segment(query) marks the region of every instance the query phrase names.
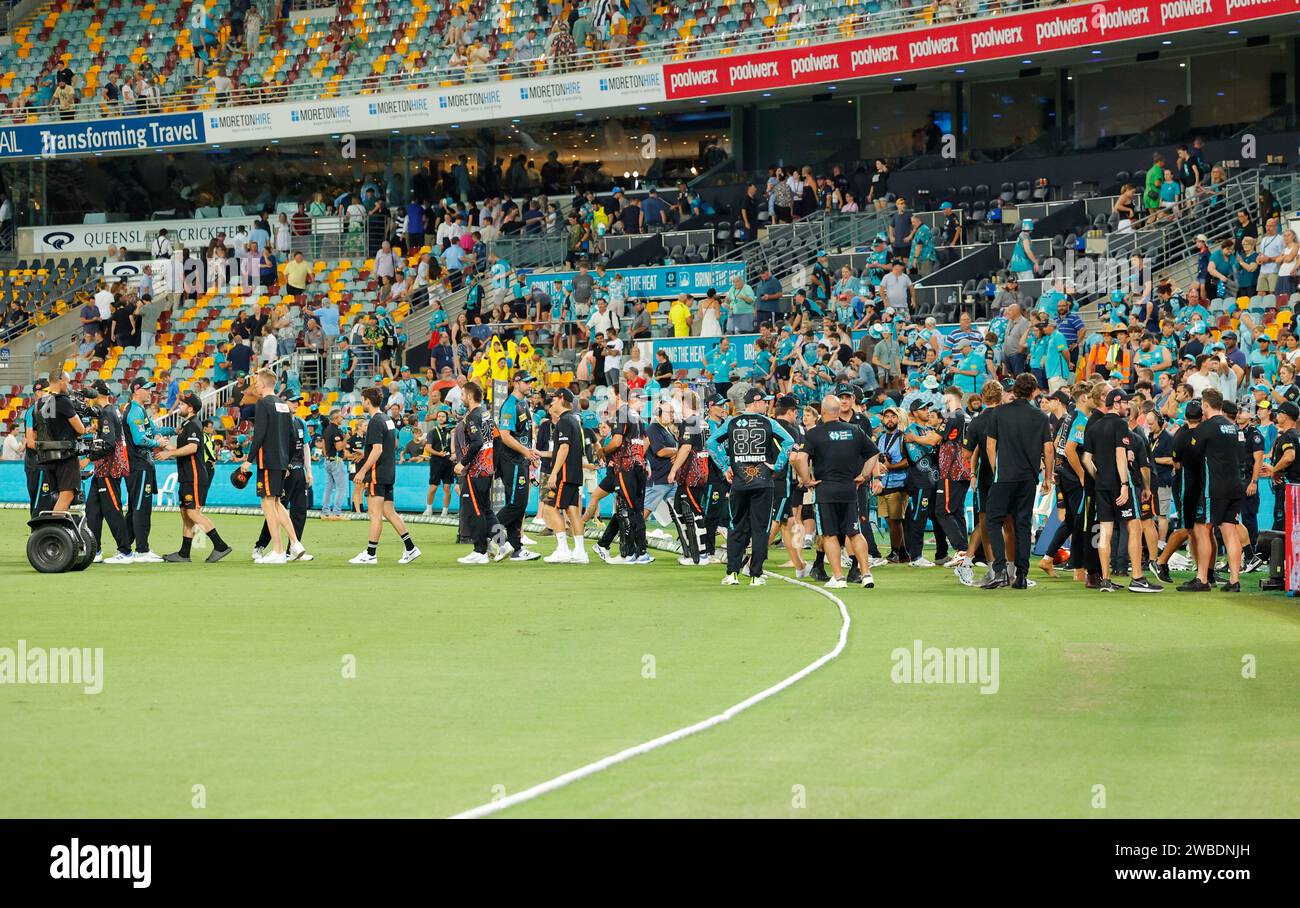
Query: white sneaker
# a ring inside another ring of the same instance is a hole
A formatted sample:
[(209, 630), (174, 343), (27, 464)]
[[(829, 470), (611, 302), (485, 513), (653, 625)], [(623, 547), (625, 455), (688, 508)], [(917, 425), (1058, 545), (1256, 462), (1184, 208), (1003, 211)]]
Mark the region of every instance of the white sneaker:
[(918, 557), (910, 562), (910, 566), (917, 568), (931, 568), (936, 566), (935, 563), (923, 557)]
[(609, 564), (611, 556), (608, 549), (598, 544), (593, 544), (592, 551), (603, 561)]
[(730, 573), (725, 576), (721, 582), (721, 585), (739, 585), (740, 581), (737, 573)]
[(555, 564), (570, 563), (572, 558), (570, 551), (566, 549), (557, 549), (554, 553), (543, 558), (544, 562)]
[(678, 564), (684, 566), (694, 566), (698, 562), (684, 555), (677, 559)]
[(525, 547), (531, 546), (536, 544), (536, 541), (525, 534), (521, 534), (521, 545)]
[(767, 580), (765, 576), (760, 575), (758, 576), (752, 577), (749, 586), (754, 587), (763, 586), (767, 584)]
[(251, 560), (256, 563), (262, 558), (265, 553), (265, 549), (262, 547), (255, 547), (251, 553)]
[(634, 559), (632, 563), (639, 564), (649, 564), (655, 561), (654, 557), (647, 552)]
[(153, 551), (142, 553), (135, 553), (133, 560), (134, 563), (163, 563), (163, 558)]
[(488, 544), (488, 553), (489, 557), (494, 559), (501, 547), (494, 541), (490, 541)]
[(447, 507), (443, 507), (440, 512), (440, 516), (445, 518), (449, 515), (449, 510)]
[(585, 549), (572, 550), (569, 561), (572, 563), (579, 564), (585, 564), (589, 563), (589, 559), (588, 554)]
[(495, 554), (492, 556), (492, 560), (498, 562), (511, 556), (515, 550), (512, 544), (506, 543), (497, 547)]
[(796, 569), (795, 574), (795, 579), (803, 579), (807, 578), (811, 575), (812, 569), (811, 563), (805, 563), (805, 566), (801, 569)]
[(102, 563), (104, 559), (102, 553), (103, 552), (97, 552), (91, 563), (97, 564)]
[(861, 581), (861, 587), (868, 589), (873, 589), (875, 585), (874, 579), (871, 573), (869, 571), (863, 573)]
[(422, 555), (421, 551), (418, 547), (414, 547), (411, 549), (403, 552), (402, 556), (398, 559), (398, 564), (406, 564), (411, 562)]
[(104, 559), (102, 563), (113, 565), (128, 565), (134, 563), (134, 556), (130, 553), (121, 553), (119, 552), (108, 558)]
[(426, 509), (422, 512), (422, 516), (428, 517), (432, 517), (432, 507), (426, 507)]
[(833, 577), (824, 583), (824, 588), (831, 589), (847, 588), (847, 583), (845, 579), (841, 577), (839, 578)]
[(526, 548), (522, 548), (513, 553), (508, 560), (515, 561), (529, 561), (537, 559), (541, 557), (539, 553)]
[(457, 559), (458, 563), (469, 565), (477, 565), (490, 563), (490, 557), (485, 553), (472, 552)]
[(959, 552), (951, 558), (946, 561), (943, 566), (946, 568), (954, 568), (965, 560), (966, 556), (966, 552)]
[(877, 568), (885, 566), (889, 563), (887, 559), (883, 557), (878, 556), (869, 558), (869, 564), (870, 568)]
[(272, 565), (287, 564), (289, 560), (285, 553), (272, 553), (265, 554), (257, 564), (268, 565)]
[(954, 568), (954, 574), (961, 583), (966, 586), (975, 586), (974, 575), (974, 569), (972, 564), (968, 562), (964, 562)]
[(288, 561), (310, 561), (314, 559), (306, 552), (305, 546), (300, 542), (291, 545), (286, 556)]
[(374, 565), (380, 563), (376, 555), (371, 555), (367, 552), (363, 551), (349, 560), (349, 564), (360, 565)]

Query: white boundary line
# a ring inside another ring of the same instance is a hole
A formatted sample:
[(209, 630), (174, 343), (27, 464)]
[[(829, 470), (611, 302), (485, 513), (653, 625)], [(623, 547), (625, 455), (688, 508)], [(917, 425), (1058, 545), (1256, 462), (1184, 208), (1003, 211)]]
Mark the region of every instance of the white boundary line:
[(846, 645), (851, 620), (845, 604), (840, 598), (820, 587), (781, 575), (765, 572), (766, 576), (814, 591), (835, 603), (842, 617), (842, 622), (837, 642), (834, 648), (794, 674), (718, 714), (691, 725), (631, 747), (508, 796), (453, 815), (450, 819), (472, 819), (484, 817), (531, 800), (636, 757), (720, 724), (788, 688), (839, 656)]

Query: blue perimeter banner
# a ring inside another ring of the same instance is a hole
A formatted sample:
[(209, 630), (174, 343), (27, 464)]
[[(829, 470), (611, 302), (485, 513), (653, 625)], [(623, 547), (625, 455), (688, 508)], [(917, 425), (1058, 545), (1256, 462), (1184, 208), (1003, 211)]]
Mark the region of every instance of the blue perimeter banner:
[[(705, 357), (720, 343), (720, 337), (663, 337), (650, 340), (652, 361), (661, 349), (666, 352), (674, 368), (703, 368)], [(729, 338), (731, 351), (739, 368), (752, 366), (755, 353), (755, 343), (759, 334), (733, 334), (724, 336)], [(852, 340), (855, 348), (866, 334), (865, 330), (852, 331)], [(957, 325), (939, 326), (937, 330), (946, 335), (956, 330)]]
[[(710, 264), (693, 264), (636, 268), (611, 269), (606, 273), (611, 277), (616, 274), (624, 275), (628, 298), (670, 298), (684, 292), (696, 296), (704, 296), (710, 288), (723, 292), (730, 286), (733, 276), (745, 277), (745, 265), (742, 261)], [(539, 284), (555, 300), (571, 289), (573, 279), (577, 272), (535, 272), (525, 277), (526, 286), (530, 288)]]
[(0, 158), (84, 156), (99, 152), (134, 151), (205, 144), (206, 138), (203, 116), (198, 113), (162, 114), (91, 121), (48, 123), (0, 127)]

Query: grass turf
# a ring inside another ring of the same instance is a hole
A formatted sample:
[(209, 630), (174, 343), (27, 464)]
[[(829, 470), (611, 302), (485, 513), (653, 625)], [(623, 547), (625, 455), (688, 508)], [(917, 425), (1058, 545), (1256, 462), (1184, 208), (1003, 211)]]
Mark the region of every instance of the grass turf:
[[(377, 568), (347, 565), (365, 538), (361, 524), (310, 523), (311, 564), (259, 568), (246, 560), (255, 520), (222, 515), (217, 523), (237, 553), (219, 565), (94, 566), (82, 574), (39, 576), (24, 561), (22, 513), (0, 511), (1, 645), (103, 647), (104, 690), (90, 697), (74, 686), (0, 686), (0, 708), (11, 744), (0, 757), (0, 802), (8, 816), (443, 816), (523, 788), (720, 711), (792, 673), (834, 646), (839, 612), (823, 597), (776, 581), (761, 589), (719, 587), (722, 569), (681, 569), (667, 553), (650, 566), (458, 565), (449, 528), (413, 526), (425, 556), (411, 566), (396, 566), (399, 544), (387, 529)], [(1300, 682), (1300, 607), (1278, 594), (1104, 595), (1040, 577), (1035, 591), (985, 593), (959, 586), (949, 571), (890, 567), (877, 572), (878, 588), (841, 590), (855, 623), (841, 659), (732, 721), (505, 812), (509, 816), (1296, 816), (1300, 797), (1291, 781), (1300, 747), (1294, 692)], [(987, 697), (970, 685), (894, 684), (890, 652), (920, 639), (926, 646), (998, 647), (1001, 687)], [(159, 552), (174, 546), (176, 515), (158, 514), (153, 538)], [(192, 807), (194, 785), (205, 786), (206, 808)], [(1245, 656), (1254, 657), (1257, 678), (1242, 678)], [(348, 657), (355, 658), (356, 678), (343, 677)], [(1106, 807), (1093, 806), (1102, 785)]]

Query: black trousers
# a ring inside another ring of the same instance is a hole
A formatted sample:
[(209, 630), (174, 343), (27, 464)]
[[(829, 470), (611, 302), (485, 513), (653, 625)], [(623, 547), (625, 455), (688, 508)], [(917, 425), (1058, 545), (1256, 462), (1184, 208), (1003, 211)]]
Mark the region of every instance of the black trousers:
[(529, 466), (527, 462), (511, 462), (503, 459), (500, 464), (499, 474), (503, 484), (504, 503), (497, 515), (497, 521), (505, 527), (507, 541), (518, 551), (523, 547), (521, 539), (523, 522), (529, 498), (530, 488), (528, 480), (529, 474)]
[(761, 576), (767, 555), (769, 530), (771, 521), (773, 490), (771, 486), (750, 489), (732, 489), (729, 500), (730, 528), (727, 539), (727, 573), (739, 573), (746, 548), (752, 548), (749, 569), (750, 576)]
[(40, 466), (25, 466), (29, 504), (29, 512), (32, 517), (41, 512), (51, 510), (57, 498), (51, 491), (45, 477), (44, 472)]
[[(309, 498), (304, 469), (291, 467), (287, 471), (284, 481), (280, 500), (289, 512), (291, 523), (300, 542), (302, 542), (309, 508)], [(264, 548), (270, 544), (271, 538), (268, 526), (264, 520), (256, 545), (259, 548)]]
[(970, 485), (969, 481), (958, 481), (942, 480), (935, 491), (935, 513), (940, 527), (948, 542), (959, 551), (966, 551), (968, 546), (968, 536), (965, 517), (965, 505)]
[(614, 512), (602, 533), (599, 544), (607, 550), (617, 535), (620, 542), (620, 554), (625, 558), (637, 557), (648, 552), (644, 515), (645, 483), (645, 472), (640, 470), (615, 472), (615, 501)]
[(151, 463), (141, 468), (132, 468), (127, 477), (127, 495), (129, 543), (134, 543), (136, 553), (145, 553), (151, 551), (149, 542), (154, 492), (156, 488), (156, 474), (154, 465)]
[(1088, 537), (1084, 525), (1084, 493), (1082, 487), (1076, 484), (1067, 485), (1060, 483), (1058, 478), (1058, 494), (1064, 501), (1065, 519), (1059, 524), (1046, 550), (1047, 557), (1052, 557), (1069, 539), (1070, 545), (1069, 567), (1081, 569), (1085, 566), (1084, 548), (1088, 545)]
[(1274, 484), (1272, 488), (1274, 496), (1274, 508), (1272, 530), (1279, 532), (1285, 532), (1285, 512), (1286, 494), (1288, 486), (1286, 484), (1280, 485)]
[(700, 502), (702, 510), (705, 531), (704, 554), (712, 556), (716, 553), (716, 539), (719, 526), (728, 526), (725, 522), (728, 517), (728, 510), (726, 506), (725, 486), (718, 481), (710, 480), (707, 485), (691, 490), (702, 495)]
[(690, 487), (679, 483), (670, 502), (670, 511), (676, 526), (683, 554), (692, 561), (698, 561), (704, 553), (704, 518), (702, 504), (703, 487)]
[(121, 480), (116, 478), (95, 476), (92, 480), (90, 493), (87, 497), (85, 516), (91, 532), (97, 541), (101, 538), (103, 524), (106, 520), (118, 551), (122, 553), (130, 553), (131, 541), (123, 511), (123, 504)]
[(906, 542), (908, 550), (908, 557), (913, 560), (922, 556), (923, 551), (925, 528), (928, 520), (932, 522), (937, 532), (939, 525), (936, 514), (935, 503), (936, 488), (934, 484), (924, 479), (909, 474), (905, 487), (909, 496), (908, 508), (906, 518)]
[(485, 554), (488, 550), (489, 535), (497, 521), (491, 505), (491, 496), (492, 476), (467, 477), (463, 478), (462, 487), (461, 510), (469, 514), (469, 526), (475, 552)]
[(1090, 482), (1084, 487), (1084, 499), (1082, 507), (1082, 525), (1081, 529), (1083, 556), (1082, 566), (1090, 576), (1101, 576), (1101, 567), (1099, 549), (1099, 531), (1097, 516), (1095, 485)]
[(857, 500), (860, 525), (867, 542), (869, 555), (874, 558), (880, 557), (880, 552), (874, 536), (874, 528), (869, 515), (869, 503), (870, 495), (867, 482), (857, 488)]
[(1249, 553), (1253, 553), (1258, 543), (1258, 518), (1260, 501), (1258, 492), (1253, 496), (1247, 496), (1242, 499), (1241, 514), (1241, 523), (1247, 529), (1249, 542)]
[(990, 542), (993, 552), (994, 562), (991, 566), (994, 572), (1005, 572), (1007, 566), (1005, 541), (1001, 529), (1002, 525), (1008, 516), (1012, 518), (1015, 532), (1016, 548), (1015, 564), (1020, 578), (1026, 578), (1028, 574), (1033, 507), (1037, 482), (1033, 480), (1007, 482), (995, 482), (990, 490), (987, 514)]

